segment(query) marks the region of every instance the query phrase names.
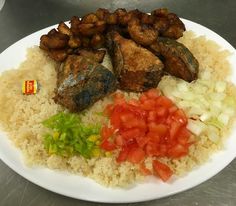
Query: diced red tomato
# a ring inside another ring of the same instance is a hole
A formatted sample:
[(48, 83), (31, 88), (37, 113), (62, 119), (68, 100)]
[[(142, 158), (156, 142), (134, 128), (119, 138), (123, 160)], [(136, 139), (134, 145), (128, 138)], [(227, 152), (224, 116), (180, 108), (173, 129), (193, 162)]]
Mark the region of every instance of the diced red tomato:
[(142, 103), (147, 100), (148, 100), (148, 98), (144, 92), (140, 97), (139, 99), (141, 103)]
[(166, 117), (168, 114), (168, 108), (167, 108), (163, 106), (159, 106), (158, 108), (157, 106), (156, 112), (157, 116)]
[(158, 106), (162, 106), (168, 108), (172, 107), (173, 106), (173, 102), (171, 100), (164, 96), (161, 96), (157, 98), (156, 101), (156, 105)]
[(128, 155), (127, 160), (132, 163), (139, 163), (144, 160), (145, 156), (145, 152), (140, 148), (136, 147), (138, 148), (133, 148), (129, 151)]
[[(151, 174), (151, 171), (146, 168), (144, 162), (145, 158), (150, 157), (154, 159), (158, 157), (179, 158), (187, 155), (191, 144), (190, 139), (191, 134), (186, 127), (187, 123), (187, 118), (183, 110), (179, 109), (171, 100), (164, 96), (162, 96), (160, 90), (152, 89), (141, 95), (139, 99), (133, 99), (126, 101), (122, 93), (118, 93), (114, 94), (114, 103), (107, 106), (104, 112), (107, 114), (110, 119), (110, 126), (104, 126), (101, 131), (102, 141), (100, 147), (106, 151), (112, 151), (118, 149), (119, 152), (116, 160), (119, 164), (124, 161), (128, 161), (132, 163), (140, 165), (140, 171), (145, 175)], [(159, 176), (163, 181), (167, 181), (173, 173), (169, 167), (157, 160), (153, 160), (153, 168), (155, 172), (155, 175)]]
[(151, 89), (146, 92), (145, 93), (145, 94), (148, 98), (155, 99), (160, 96), (161, 93), (160, 90), (156, 89)]
[(148, 122), (152, 122), (153, 121), (154, 122), (157, 118), (157, 112), (152, 110), (148, 112), (147, 122), (148, 120)]
[(168, 150), (168, 156), (172, 158), (179, 158), (188, 154), (188, 146), (184, 146), (180, 144), (175, 144), (173, 147)]
[(149, 131), (152, 132), (157, 133), (155, 134), (162, 138), (163, 136), (164, 138), (167, 134), (168, 130), (169, 129), (167, 125), (163, 124), (157, 124), (154, 122), (150, 122), (148, 125)]
[(140, 105), (140, 101), (136, 99), (130, 99), (128, 102), (128, 104), (139, 107)]
[(173, 175), (173, 171), (165, 164), (160, 162), (157, 160), (153, 160), (153, 164), (152, 162), (153, 168), (154, 170), (156, 175), (158, 176), (165, 182)]
[(126, 143), (126, 142), (122, 136), (120, 135), (116, 135), (115, 140), (115, 144), (118, 146), (123, 147)]
[(121, 116), (121, 120), (123, 124), (123, 127), (126, 128), (139, 128), (143, 130), (146, 130), (146, 123), (143, 119), (135, 117), (135, 116), (131, 114), (126, 114), (128, 115)]
[(165, 144), (160, 144), (158, 150), (159, 148), (160, 156), (166, 156), (167, 154), (168, 148), (167, 150), (167, 145)]
[(120, 118), (123, 123), (128, 123), (134, 119), (135, 117), (135, 115), (130, 112), (125, 112), (127, 113), (122, 113), (120, 116)]
[(175, 106), (171, 106), (168, 110), (169, 113), (171, 114), (178, 110), (178, 108), (174, 105)]
[(143, 148), (150, 140), (150, 137), (146, 136), (138, 136), (137, 138), (136, 136), (136, 141), (139, 147)]
[(107, 139), (113, 135), (114, 131), (114, 129), (107, 126), (103, 126), (101, 130), (101, 135), (102, 139)]
[(116, 149), (116, 145), (115, 144), (111, 142), (106, 139), (104, 141), (103, 140), (100, 146), (100, 147), (106, 151), (112, 151)]
[(153, 141), (154, 144), (158, 144), (159, 143), (161, 138), (160, 137), (158, 133), (157, 132), (149, 131), (146, 135), (149, 139)]
[(172, 114), (172, 118), (176, 121), (180, 123), (182, 125), (186, 125), (187, 123), (187, 118), (185, 114), (182, 109), (178, 109)]
[(127, 160), (128, 155), (129, 151), (130, 150), (126, 147), (123, 147), (118, 156), (116, 160), (119, 164), (120, 163)]
[(109, 104), (105, 107), (104, 114), (109, 117), (110, 117), (111, 114), (113, 110), (114, 106), (113, 104)]
[(122, 137), (127, 140), (130, 139), (135, 139), (137, 137), (142, 136), (144, 135), (144, 131), (143, 133), (140, 129), (136, 128), (132, 128), (134, 129), (129, 129), (125, 131), (122, 131), (121, 134)]
[(186, 127), (182, 127), (178, 133), (178, 135), (177, 140), (180, 144), (185, 145), (189, 143), (189, 139), (191, 135), (191, 133)]
[(180, 129), (181, 125), (179, 122), (173, 121), (172, 121), (170, 125), (170, 139), (172, 140), (176, 139), (176, 136)]
[(155, 107), (156, 103), (154, 99), (148, 99), (142, 102), (144, 103), (141, 105), (141, 108), (148, 111), (153, 110), (155, 110)]
[(152, 172), (146, 167), (144, 162), (143, 161), (140, 165), (140, 169), (141, 173), (145, 176), (152, 175)]
[(147, 155), (147, 156), (151, 157), (156, 156), (160, 156), (161, 153), (160, 152), (159, 150), (158, 152), (157, 145), (150, 141), (150, 143), (149, 141), (145, 147), (145, 151)]
[(120, 113), (122, 112), (122, 108), (118, 106), (116, 106), (113, 110), (113, 111), (110, 117), (110, 122), (112, 126), (116, 129), (117, 129), (119, 128), (121, 124)]

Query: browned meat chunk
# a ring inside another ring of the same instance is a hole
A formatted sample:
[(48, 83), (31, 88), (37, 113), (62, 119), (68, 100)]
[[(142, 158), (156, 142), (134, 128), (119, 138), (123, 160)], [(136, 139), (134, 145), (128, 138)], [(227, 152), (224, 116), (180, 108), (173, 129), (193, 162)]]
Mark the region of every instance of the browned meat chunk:
[(91, 59), (93, 61), (100, 63), (102, 62), (104, 57), (106, 53), (106, 51), (105, 50), (101, 50), (87, 49), (78, 49), (74, 52), (77, 54), (84, 57)]
[(117, 89), (117, 83), (116, 78), (113, 73), (100, 64), (97, 63), (87, 58), (81, 56), (75, 55), (69, 55), (64, 64), (61, 66), (57, 72), (57, 88), (55, 93), (54, 101), (59, 104), (60, 104), (68, 109), (72, 112), (78, 112), (83, 110), (87, 108), (93, 104), (100, 99), (113, 92)]
[(155, 45), (152, 45), (152, 50), (156, 50), (156, 54), (160, 54), (163, 58), (164, 66), (165, 64), (164, 70), (168, 73), (172, 75), (185, 80), (186, 81), (190, 82), (194, 80), (198, 77), (199, 64), (197, 60), (189, 50), (188, 48), (187, 48), (182, 44), (172, 39), (161, 37), (160, 37)]
[(153, 26), (159, 32), (160, 36), (168, 37), (170, 38), (177, 39), (183, 36), (183, 32), (185, 31), (185, 26), (183, 23), (176, 14), (172, 13), (169, 12), (168, 9), (164, 8), (160, 8), (162, 9), (157, 9), (153, 11), (152, 12), (152, 16), (155, 18)]
[(138, 92), (144, 91), (150, 88), (156, 87), (158, 84), (162, 76), (162, 72), (163, 66), (162, 62), (152, 53), (146, 49), (139, 46), (133, 41), (124, 38), (116, 32), (111, 32), (107, 34), (107, 44), (108, 50), (111, 56), (113, 65), (114, 71), (118, 79), (120, 88), (124, 90)]
[(139, 19), (138, 19), (135, 18), (130, 21), (129, 20), (128, 27), (128, 31), (132, 39), (137, 43), (141, 45), (146, 46), (150, 45), (155, 41), (156, 41), (158, 36), (158, 32), (153, 28), (150, 25), (146, 24), (142, 24)]
[(63, 34), (57, 31), (55, 30), (57, 29), (52, 29), (48, 34), (44, 35), (41, 36), (40, 40), (41, 44), (45, 46), (50, 49), (61, 49), (66, 47), (69, 40), (69, 39), (68, 35)]
[(92, 48), (98, 49), (104, 47), (105, 39), (105, 37), (101, 34), (97, 34), (93, 35), (93, 36), (91, 40), (91, 44)]
[(72, 35), (72, 31), (70, 29), (65, 23), (61, 21), (58, 26), (58, 31), (63, 34), (70, 36)]

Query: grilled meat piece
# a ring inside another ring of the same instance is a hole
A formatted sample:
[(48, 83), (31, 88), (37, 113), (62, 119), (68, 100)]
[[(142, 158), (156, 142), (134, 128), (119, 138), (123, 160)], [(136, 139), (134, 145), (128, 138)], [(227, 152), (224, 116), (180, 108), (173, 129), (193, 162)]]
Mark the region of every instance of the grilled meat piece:
[(133, 18), (135, 19), (130, 20), (130, 21), (128, 24), (128, 31), (132, 39), (137, 43), (141, 45), (146, 46), (150, 45), (155, 41), (156, 41), (158, 36), (158, 32), (153, 28), (149, 25), (145, 24), (142, 24), (139, 19)]
[(162, 71), (164, 66), (157, 56), (156, 56), (151, 52), (146, 49), (139, 46), (133, 41), (128, 39), (123, 38), (119, 33), (114, 31), (108, 33), (106, 41), (108, 50), (111, 56), (113, 65), (114, 71), (118, 79), (120, 88), (124, 90), (138, 92), (144, 91), (150, 88), (156, 87), (158, 84), (162, 76)]
[(197, 60), (189, 50), (188, 48), (187, 48), (182, 44), (174, 40), (169, 38), (159, 37), (157, 42), (150, 47), (151, 50), (155, 52), (156, 55), (161, 55), (163, 58), (164, 66), (165, 64), (164, 71), (165, 71), (170, 74), (177, 77), (189, 82), (193, 81), (193, 80), (197, 79), (198, 75), (199, 68), (199, 64)]
[(176, 39), (177, 39), (183, 36), (183, 32), (186, 30), (185, 26), (178, 16), (176, 14), (172, 13), (169, 12), (168, 9), (164, 8), (160, 8), (162, 9), (157, 9), (151, 12), (155, 20), (154, 19), (153, 27), (158, 31), (160, 36)]
[(40, 41), (43, 45), (50, 49), (62, 49), (66, 47), (69, 40), (69, 37), (65, 34), (63, 34), (59, 32), (54, 29), (52, 29), (52, 30), (47, 33), (49, 34), (43, 35), (41, 36)]
[(84, 57), (88, 58), (93, 61), (100, 63), (102, 62), (106, 53), (106, 51), (105, 50), (101, 50), (87, 49), (78, 49), (74, 52), (77, 54)]
[(67, 108), (72, 112), (78, 112), (83, 110), (90, 106), (110, 93), (114, 92), (117, 88), (117, 83), (116, 78), (113, 73), (100, 64), (97, 63), (87, 58), (81, 56), (75, 55), (69, 55), (65, 62), (59, 69), (57, 72), (57, 88), (55, 94), (54, 101), (59, 104)]

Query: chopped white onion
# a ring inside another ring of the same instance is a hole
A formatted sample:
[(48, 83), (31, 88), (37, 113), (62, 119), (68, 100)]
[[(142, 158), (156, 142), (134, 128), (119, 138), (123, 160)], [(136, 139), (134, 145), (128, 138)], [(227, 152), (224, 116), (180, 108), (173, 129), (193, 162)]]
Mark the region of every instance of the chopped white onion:
[(190, 120), (192, 119), (188, 120), (187, 129), (188, 129), (194, 134), (198, 136), (205, 130), (206, 126), (205, 124), (197, 120), (196, 121), (194, 120)]
[(213, 78), (211, 71), (207, 68), (205, 71), (201, 72), (199, 76), (200, 78), (195, 81), (191, 83), (186, 82), (182, 80), (173, 78), (165, 78), (160, 82), (159, 87), (163, 92), (165, 96), (169, 97), (173, 101), (175, 102), (177, 106), (183, 109), (189, 118), (187, 127), (191, 132), (198, 136), (204, 132), (213, 143), (219, 141), (220, 135), (220, 131), (223, 127), (229, 123), (231, 117), (235, 116), (236, 110), (236, 101), (235, 97), (229, 96), (226, 92), (227, 87), (227, 83), (223, 81), (219, 81)]

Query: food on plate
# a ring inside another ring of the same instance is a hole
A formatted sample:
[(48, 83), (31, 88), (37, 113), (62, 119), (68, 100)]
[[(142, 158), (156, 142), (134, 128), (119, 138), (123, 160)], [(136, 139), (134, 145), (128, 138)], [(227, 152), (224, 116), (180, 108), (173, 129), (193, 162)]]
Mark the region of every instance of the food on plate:
[[(147, 158), (151, 159), (155, 162), (157, 157), (166, 157), (171, 159), (180, 158), (187, 155), (189, 152), (189, 148), (193, 142), (191, 142), (190, 138), (192, 134), (186, 127), (188, 123), (187, 118), (183, 110), (179, 109), (171, 100), (164, 96), (162, 96), (160, 91), (156, 89), (151, 89), (142, 94), (138, 99), (133, 99), (126, 101), (122, 93), (117, 93), (115, 96), (114, 104), (108, 104), (105, 110), (109, 118), (109, 124), (102, 127), (101, 134), (101, 148), (107, 151), (119, 150), (116, 160), (119, 163), (126, 161), (136, 164), (140, 164), (140, 167), (146, 167), (143, 163)], [(166, 182), (171, 176), (170, 174), (165, 178), (158, 173), (161, 178)], [(168, 166), (162, 163), (168, 170), (172, 172)], [(153, 170), (146, 169), (151, 175)], [(155, 168), (157, 164), (153, 164), (153, 168)]]
[(77, 55), (81, 56), (91, 59), (93, 61), (100, 63), (102, 62), (106, 53), (106, 51), (105, 50), (101, 50), (87, 49), (77, 49), (75, 52), (75, 54), (79, 54)]
[(57, 73), (57, 86), (54, 99), (56, 103), (61, 104), (72, 112), (77, 112), (81, 111), (90, 106), (96, 102), (100, 99), (113, 92), (117, 89), (117, 81), (113, 73), (102, 65), (97, 63), (89, 58), (77, 55), (69, 55), (64, 63), (58, 68)]
[[(105, 38), (106, 34), (112, 31), (115, 31), (125, 38), (132, 40), (138, 44), (146, 47), (155, 44), (160, 36), (163, 37), (168, 37), (173, 39), (177, 39), (182, 36), (185, 29), (183, 22), (178, 17), (175, 13), (171, 13), (166, 9), (157, 9), (151, 12), (151, 14), (144, 13), (137, 9), (128, 11), (123, 8), (116, 9), (113, 13), (106, 9), (100, 8), (96, 12), (88, 14), (81, 18), (74, 16), (71, 19), (69, 28), (64, 22), (60, 22), (57, 29), (53, 29), (49, 33), (42, 36), (40, 40), (40, 48), (46, 51), (51, 58), (57, 61), (61, 62), (65, 61), (66, 57), (71, 54), (76, 54), (77, 49), (91, 48), (96, 49), (105, 47)], [(173, 58), (165, 58), (166, 62), (173, 60)], [(176, 74), (176, 72), (171, 72), (172, 76)], [(165, 70), (169, 72), (169, 69)]]
[[(119, 83), (119, 88), (128, 91), (140, 92), (157, 86), (163, 74), (163, 66), (165, 72), (169, 74), (188, 81), (192, 81), (197, 78), (198, 70), (198, 63), (196, 59), (187, 48), (174, 40), (182, 36), (185, 30), (185, 26), (175, 13), (171, 13), (166, 9), (157, 9), (153, 11), (151, 15), (142, 12), (137, 9), (128, 11), (125, 9), (119, 8), (112, 13), (106, 9), (99, 8), (95, 13), (90, 13), (84, 16), (80, 19), (74, 15), (70, 21), (71, 27), (60, 21), (57, 29), (52, 29), (49, 33), (42, 36), (40, 40), (40, 48), (46, 51), (50, 57), (59, 62), (64, 62), (68, 56), (73, 54), (85, 56), (94, 60), (98, 57), (101, 63), (102, 57), (101, 51), (96, 49), (107, 48), (112, 60), (114, 71)], [(157, 56), (164, 57), (160, 60)], [(97, 53), (93, 59), (93, 54)], [(86, 52), (89, 50), (94, 52)]]
[(164, 67), (164, 71), (174, 76), (182, 79), (186, 81), (190, 82), (197, 79), (199, 64), (197, 60), (189, 50), (189, 49), (182, 44), (172, 39), (164, 37), (159, 37), (157, 41), (150, 45), (150, 49), (163, 59)]
[(144, 46), (148, 46), (152, 44), (153, 42), (157, 40), (158, 34), (157, 30), (151, 27), (151, 26), (147, 24), (142, 24), (140, 19), (135, 18), (137, 19), (133, 18), (135, 19), (130, 20), (128, 24), (128, 31), (131, 38), (132, 39), (137, 43)]
[(170, 38), (177, 39), (183, 36), (183, 32), (187, 29), (185, 29), (185, 25), (183, 23), (178, 17), (176, 14), (172, 13), (169, 12), (168, 9), (164, 8), (160, 9), (157, 9), (153, 11), (152, 10), (152, 14), (155, 18), (154, 24), (153, 25), (155, 29), (159, 32), (161, 36)]
[(163, 65), (159, 58), (152, 53), (146, 49), (141, 47), (131, 40), (123, 38), (119, 33), (115, 32), (111, 32), (107, 34), (107, 47), (112, 60), (114, 72), (118, 78), (119, 84), (120, 89), (128, 91), (140, 92), (157, 86), (162, 76), (163, 70)]
[(86, 158), (97, 157), (101, 152), (99, 146), (100, 142), (99, 141), (100, 125), (92, 125), (86, 126), (81, 122), (81, 118), (78, 115), (74, 114), (65, 113), (61, 112), (51, 117), (43, 122), (44, 126), (51, 129), (53, 132), (45, 135), (44, 142), (45, 148), (49, 154), (54, 154), (66, 157), (69, 157), (75, 155), (80, 155)]
[(42, 46), (42, 48), (55, 49), (62, 49), (66, 47), (69, 40), (69, 39), (68, 35), (62, 33), (57, 31), (56, 29), (52, 29), (47, 35), (42, 35), (40, 39), (40, 42)]
[[(75, 16), (70, 20), (70, 26), (62, 22), (57, 27), (41, 37), (39, 46), (28, 49), (26, 60), (22, 62), (18, 69), (3, 72), (0, 77), (0, 122), (2, 127), (8, 134), (12, 141), (23, 153), (27, 164), (32, 165), (42, 165), (52, 169), (58, 169), (78, 174), (92, 178), (101, 184), (113, 187), (118, 186), (123, 187), (144, 179), (147, 175), (154, 175), (162, 180), (171, 184), (174, 178), (185, 174), (201, 164), (207, 161), (212, 154), (223, 147), (224, 142), (232, 128), (236, 113), (236, 86), (227, 80), (230, 70), (228, 59), (229, 53), (204, 37), (196, 37), (192, 32), (186, 31), (182, 21), (174, 14), (165, 9), (156, 9), (150, 15), (137, 10), (128, 11), (122, 8), (112, 12), (105, 9), (99, 9), (95, 12), (88, 14), (81, 19)], [(38, 80), (41, 89), (34, 95), (23, 95), (20, 90), (23, 80)], [(151, 36), (145, 31), (152, 31)], [(165, 76), (165, 72), (172, 74)]]

